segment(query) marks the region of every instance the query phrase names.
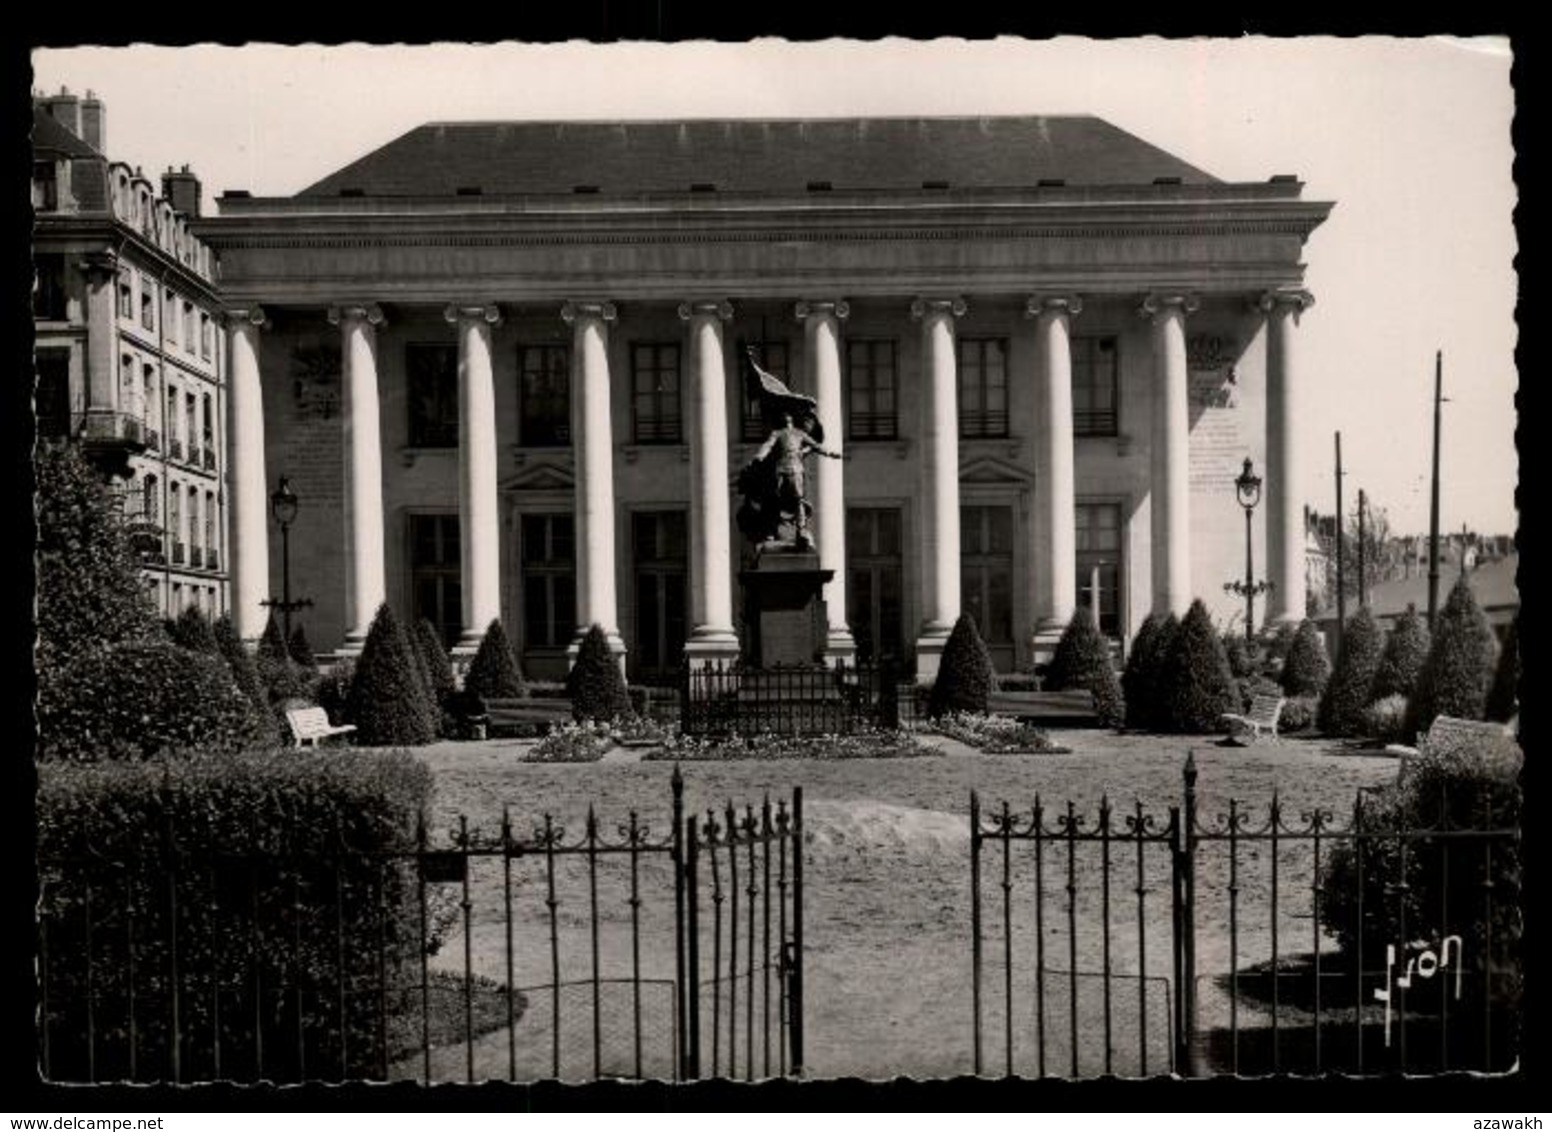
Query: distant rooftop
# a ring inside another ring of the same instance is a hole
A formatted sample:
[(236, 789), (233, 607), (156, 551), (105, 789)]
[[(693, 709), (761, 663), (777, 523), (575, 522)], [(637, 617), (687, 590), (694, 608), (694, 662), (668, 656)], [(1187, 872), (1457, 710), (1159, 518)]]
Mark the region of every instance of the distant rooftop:
[(829, 190), (895, 190), (1219, 183), (1217, 178), (1094, 116), (1018, 116), (1014, 117), (960, 117), (570, 122), (451, 122), (423, 124), (303, 190), (298, 197), (630, 193), (697, 191), (799, 193)]

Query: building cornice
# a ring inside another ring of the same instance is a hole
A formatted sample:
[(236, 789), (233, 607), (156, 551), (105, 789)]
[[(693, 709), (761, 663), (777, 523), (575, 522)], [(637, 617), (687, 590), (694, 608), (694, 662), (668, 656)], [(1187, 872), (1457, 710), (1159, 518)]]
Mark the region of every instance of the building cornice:
[(95, 216), (51, 215), (45, 214), (36, 218), (32, 244), (39, 250), (47, 251), (57, 244), (98, 244), (122, 261), (133, 258), (136, 269), (149, 270), (209, 304), (219, 306), (220, 285), (195, 271), (162, 249), (134, 227), (105, 214)]

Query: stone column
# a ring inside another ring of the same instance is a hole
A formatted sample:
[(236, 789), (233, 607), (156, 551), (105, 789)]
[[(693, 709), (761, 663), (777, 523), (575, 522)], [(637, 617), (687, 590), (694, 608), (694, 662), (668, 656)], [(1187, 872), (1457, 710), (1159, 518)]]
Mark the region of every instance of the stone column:
[(1305, 290), (1291, 289), (1267, 292), (1258, 303), (1266, 315), (1266, 419), (1267, 441), (1266, 468), (1266, 577), (1274, 586), (1267, 598), (1265, 625), (1273, 628), (1278, 622), (1298, 624), (1305, 616), (1305, 565), (1303, 507), (1300, 492), (1302, 469), (1297, 442), (1297, 379), (1294, 329), (1303, 310), (1314, 304), (1313, 296)]
[[(828, 623), (825, 650), (827, 664), (852, 664), (857, 650), (848, 622), (846, 604), (846, 579), (844, 461), (817, 457), (810, 482), (813, 496), (812, 530), (822, 569), (835, 571), (832, 580), (825, 585), (823, 595)], [(824, 444), (830, 451), (843, 454), (841, 371), (839, 322), (849, 316), (849, 306), (844, 300), (832, 301), (803, 301), (796, 303), (795, 316), (803, 323), (808, 387), (817, 402), (818, 420), (825, 431)]]
[(608, 325), (618, 317), (614, 304), (606, 301), (567, 301), (561, 309), (561, 316), (574, 330), (571, 363), (571, 432), (575, 474), (576, 632), (568, 652), (573, 663), (583, 635), (594, 622), (604, 629), (612, 651), (623, 661), (625, 647), (618, 630), (616, 571), (611, 384), (608, 352)]
[[(258, 306), (227, 311), (229, 322), (228, 466), (229, 486), (227, 517), (229, 528), (226, 565), (229, 573), (230, 606), (235, 632), (251, 647), (262, 637), (269, 615), (264, 603), (270, 596), (268, 536), (269, 510), (266, 464), (264, 414), (260, 361), (260, 333), (267, 320)], [(166, 418), (165, 394), (158, 386), (164, 429), (163, 445), (170, 441), (173, 422)]]
[(954, 321), (968, 309), (962, 299), (917, 299), (911, 306), (912, 317), (921, 322), (920, 430), (923, 456), (920, 461), (921, 535), (921, 595), (923, 622), (916, 646), (918, 683), (929, 684), (935, 680), (942, 651), (961, 610), (957, 406), (957, 366)]
[(733, 626), (726, 381), (722, 323), (732, 317), (732, 305), (724, 300), (681, 303), (677, 312), (689, 325), (688, 410), (690, 461), (690, 629), (685, 653), (692, 662), (730, 663), (738, 657), (739, 643)]
[(360, 653), (378, 607), (386, 601), (384, 525), (376, 330), (385, 320), (380, 308), (371, 304), (330, 308), (328, 321), (342, 328), (342, 432), (345, 472), (344, 514), (345, 522), (346, 634), (341, 653)]
[(462, 630), (454, 655), (474, 655), (490, 623), (500, 617), (500, 533), (497, 504), (497, 452), (491, 336), (501, 317), (497, 305), (492, 303), (476, 305), (449, 305), (443, 314), (458, 330), (458, 366), (459, 479)]
[(1190, 564), (1189, 483), (1189, 418), (1185, 318), (1200, 305), (1193, 294), (1152, 294), (1144, 300), (1140, 313), (1151, 321), (1154, 382), (1154, 407), (1152, 441), (1151, 548), (1154, 612), (1184, 616), (1193, 600)]
[(1035, 402), (1039, 444), (1036, 460), (1035, 502), (1038, 521), (1030, 524), (1034, 539), (1029, 558), (1034, 585), (1032, 606), (1035, 620), (1031, 654), (1038, 664), (1049, 660), (1076, 607), (1076, 532), (1075, 477), (1070, 319), (1082, 311), (1082, 300), (1074, 295), (1031, 296), (1026, 305), (1026, 316), (1037, 319), (1036, 339)]

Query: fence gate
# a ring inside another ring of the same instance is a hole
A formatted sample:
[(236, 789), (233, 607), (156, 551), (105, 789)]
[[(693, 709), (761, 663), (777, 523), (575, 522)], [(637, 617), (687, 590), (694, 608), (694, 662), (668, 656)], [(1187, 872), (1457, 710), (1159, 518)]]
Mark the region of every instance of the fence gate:
[(1517, 793), (1438, 790), (1437, 805), (1424, 823), (1357, 792), (1349, 821), (1339, 822), (1329, 809), (1286, 811), (1276, 794), (1259, 812), (1230, 798), (1224, 810), (1202, 814), (1193, 757), (1183, 772), (1183, 803), (1160, 818), (1137, 805), (1119, 812), (1103, 799), (1095, 816), (1065, 806), (985, 810), (974, 793), (970, 802), (973, 1059), (975, 1073), (1075, 1077), (1096, 1075), (1435, 1072), (1458, 1069), (1504, 1072), (1515, 1064), (1520, 1003), (1520, 838)]
[(369, 852), (352, 848), (337, 827), (304, 853), (281, 838), (228, 854), (195, 853), (172, 827), (124, 860), (100, 855), (43, 860), (39, 929), (40, 1041), (45, 1078), (56, 1081), (581, 1080), (609, 1077), (672, 1079), (798, 1075), (803, 1071), (803, 907), (802, 796), (700, 813), (686, 812), (682, 775), (674, 769), (669, 829), (653, 828), (635, 810), (609, 825), (592, 810), (570, 831), (549, 813), (525, 831), (505, 812), (498, 829), (481, 831), (462, 817), (445, 835), (433, 836), (422, 821), (410, 844)]

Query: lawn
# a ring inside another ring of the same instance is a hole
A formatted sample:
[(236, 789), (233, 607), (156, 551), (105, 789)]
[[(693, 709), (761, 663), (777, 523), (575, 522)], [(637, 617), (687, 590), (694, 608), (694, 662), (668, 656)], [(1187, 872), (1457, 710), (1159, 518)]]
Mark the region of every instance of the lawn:
[[(1357, 790), (1393, 777), (1395, 762), (1306, 740), (1224, 749), (1209, 738), (1134, 736), (1077, 730), (1060, 734), (1069, 755), (987, 755), (946, 742), (943, 756), (893, 760), (716, 762), (684, 765), (686, 802), (692, 809), (775, 800), (803, 786), (806, 824), (806, 1031), (809, 1076), (944, 1077), (971, 1071), (972, 1031), (968, 802), (973, 788), (989, 810), (1004, 800), (1027, 809), (1040, 794), (1051, 826), (1068, 801), (1092, 823), (1103, 795), (1116, 807), (1116, 828), (1138, 800), (1161, 824), (1181, 798), (1181, 770), (1188, 750), (1195, 750), (1201, 815), (1208, 820), (1235, 798), (1261, 824), (1274, 789), (1290, 817), (1317, 806), (1347, 815)], [(437, 775), (435, 831), (444, 836), (461, 816), (493, 833), (506, 807), (518, 833), (542, 823), (547, 812), (576, 839), (591, 805), (610, 838), (634, 808), (655, 836), (667, 836), (672, 765), (659, 762), (544, 764), (521, 761), (526, 742), (440, 744), (421, 752)], [(580, 858), (556, 870), (556, 948), (563, 987), (552, 984), (546, 881), (540, 858), (513, 862), (513, 979), (531, 1004), (513, 1035), (500, 1028), (475, 1042), (475, 1077), (505, 1077), (515, 1061), (519, 1080), (552, 1075), (555, 1006), (559, 1002), (561, 1077), (584, 1078), (594, 1065), (588, 877)], [(1122, 1075), (1167, 1067), (1170, 873), (1163, 846), (1148, 848), (1143, 865), (1145, 960), (1139, 963), (1136, 846), (1118, 841), (1111, 846), (1111, 1068)], [(1068, 932), (1065, 855), (1055, 845), (1044, 856), (1047, 1072), (1065, 1074), (1071, 1069), (1070, 959), (1077, 956), (1079, 1073), (1105, 1069), (1099, 845), (1078, 849), (1073, 933)], [(661, 856), (640, 861), (641, 1065), (646, 1076), (667, 1076), (672, 1068), (673, 891), (671, 871)], [(604, 1073), (632, 1073), (637, 1055), (629, 982), (633, 964), (627, 859), (619, 855), (599, 868), (600, 1067)], [(1014, 1069), (1027, 1075), (1038, 1071), (1034, 988), (1035, 912), (1032, 846), (1014, 846), (1012, 870)], [(1198, 973), (1204, 1026), (1227, 1024), (1213, 977), (1229, 970), (1227, 853), (1204, 845), (1198, 870)], [(1005, 1055), (1001, 848), (990, 844), (984, 862), (985, 955), (983, 1037), (987, 1072), (1001, 1072)], [(505, 983), (507, 959), (502, 867), (492, 859), (472, 868), (469, 951), (475, 972)], [(1269, 856), (1264, 845), (1245, 845), (1240, 855), (1238, 966), (1270, 958)], [(1309, 951), (1313, 943), (1308, 847), (1298, 845), (1279, 853), (1278, 954)], [(460, 1045), (436, 1052), (433, 1075), (463, 1076), (466, 1052)], [(457, 927), (433, 962), (461, 972), (466, 941)], [(741, 986), (738, 1024), (742, 1077), (745, 992)], [(1145, 973), (1146, 1030), (1139, 1002), (1138, 969)], [(1254, 1023), (1252, 1007), (1240, 1003), (1240, 1026)]]

